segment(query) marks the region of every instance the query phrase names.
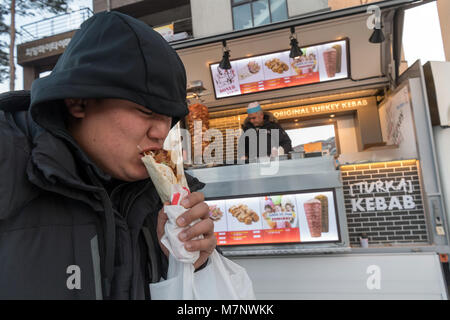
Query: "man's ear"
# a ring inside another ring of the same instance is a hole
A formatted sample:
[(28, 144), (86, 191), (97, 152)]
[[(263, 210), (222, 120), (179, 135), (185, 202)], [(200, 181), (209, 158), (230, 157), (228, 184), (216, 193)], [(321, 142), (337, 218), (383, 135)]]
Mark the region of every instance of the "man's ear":
[(64, 101), (68, 110), (69, 114), (73, 117), (78, 119), (83, 118), (84, 118), (85, 114), (85, 109), (86, 103), (84, 99), (74, 98), (65, 98)]

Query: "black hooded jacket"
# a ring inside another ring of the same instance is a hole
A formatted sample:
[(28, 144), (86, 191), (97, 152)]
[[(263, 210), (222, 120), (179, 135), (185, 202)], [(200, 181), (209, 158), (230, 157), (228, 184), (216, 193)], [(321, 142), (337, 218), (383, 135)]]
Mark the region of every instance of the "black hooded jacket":
[[(151, 179), (128, 183), (115, 181), (96, 166), (79, 147), (66, 129), (64, 98), (116, 98), (129, 100), (162, 114), (172, 116), (175, 121), (188, 113), (185, 102), (186, 79), (184, 68), (176, 53), (163, 38), (142, 22), (122, 14), (103, 12), (95, 15), (84, 23), (72, 39), (50, 76), (34, 81), (31, 92), (15, 92), (0, 94), (0, 299), (143, 299), (152, 297), (147, 284), (159, 281), (167, 271), (167, 260), (160, 248), (156, 233), (157, 214), (162, 205)], [(187, 176), (191, 190), (196, 191), (204, 186), (197, 180)]]
[[(292, 147), (291, 140), (286, 132), (280, 125), (277, 120), (271, 112), (265, 111), (264, 114), (264, 121), (261, 127), (256, 127), (246, 118), (242, 127), (244, 133), (251, 129), (255, 130), (256, 134), (256, 140), (255, 151), (256, 155), (260, 156), (264, 156), (264, 154), (259, 154), (264, 152), (262, 150), (260, 151), (260, 138), (259, 129), (267, 130), (266, 149), (267, 156), (270, 156), (272, 147), (278, 148), (279, 146), (283, 147), (285, 155), (292, 151)], [(253, 161), (255, 159), (250, 159), (250, 155), (251, 151), (250, 144), (252, 144), (251, 137), (253, 136), (247, 133), (241, 136), (241, 139), (245, 139), (245, 155), (249, 161)], [(278, 145), (272, 145), (272, 129), (278, 130), (279, 138)]]

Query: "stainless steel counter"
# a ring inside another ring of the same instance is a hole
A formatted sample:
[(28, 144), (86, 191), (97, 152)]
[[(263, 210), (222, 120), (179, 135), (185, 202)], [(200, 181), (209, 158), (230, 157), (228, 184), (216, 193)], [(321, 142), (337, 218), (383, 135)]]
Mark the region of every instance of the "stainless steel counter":
[(297, 191), (330, 188), (341, 188), (342, 184), (339, 171), (335, 169), (333, 158), (329, 156), (323, 157), (286, 160), (280, 161), (276, 163), (271, 162), (272, 169), (267, 163), (256, 163), (208, 168), (189, 170), (185, 171), (203, 182), (207, 185), (202, 191), (207, 199), (222, 197), (263, 194), (268, 193)]

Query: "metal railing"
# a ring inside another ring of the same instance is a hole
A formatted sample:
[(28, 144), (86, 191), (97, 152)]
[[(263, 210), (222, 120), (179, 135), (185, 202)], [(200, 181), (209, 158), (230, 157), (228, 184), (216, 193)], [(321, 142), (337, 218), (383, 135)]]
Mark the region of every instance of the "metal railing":
[(19, 42), (23, 43), (32, 41), (74, 30), (78, 29), (83, 22), (93, 15), (93, 12), (88, 8), (82, 8), (82, 9), (72, 12), (48, 18), (21, 26)]

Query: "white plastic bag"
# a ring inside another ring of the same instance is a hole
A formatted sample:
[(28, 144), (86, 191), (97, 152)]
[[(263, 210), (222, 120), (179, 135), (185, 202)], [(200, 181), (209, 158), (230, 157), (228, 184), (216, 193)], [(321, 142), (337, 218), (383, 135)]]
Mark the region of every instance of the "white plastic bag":
[[(165, 212), (168, 216), (168, 220), (165, 227), (165, 233), (161, 241), (170, 252), (167, 279), (159, 282), (150, 284), (150, 291), (152, 299), (157, 300), (217, 300), (221, 299), (234, 300), (251, 300), (255, 299), (252, 283), (245, 269), (228, 259), (222, 256), (215, 250), (210, 256), (207, 264), (202, 270), (195, 272), (193, 264), (199, 257), (199, 252), (190, 252), (185, 249), (183, 244), (178, 238), (179, 233), (183, 228), (177, 227), (176, 220), (186, 209), (178, 204), (164, 207)], [(177, 188), (172, 194), (172, 203), (174, 203), (174, 193), (179, 192), (181, 193), (176, 195), (178, 202), (183, 198), (183, 191), (178, 187), (174, 187)], [(194, 224), (199, 221), (191, 223)]]
[(169, 258), (169, 264), (168, 279), (157, 283), (150, 284), (150, 289), (152, 300), (255, 300), (252, 283), (245, 269), (228, 259), (222, 256), (215, 250), (209, 258), (208, 265), (201, 270), (194, 273), (193, 264), (183, 263), (175, 259), (171, 254)]
[(245, 269), (232, 261), (224, 257), (215, 250), (209, 258), (208, 265), (203, 269), (195, 273), (194, 274), (194, 299), (203, 300), (218, 300), (222, 299), (239, 300), (254, 300), (255, 298), (252, 283)]

